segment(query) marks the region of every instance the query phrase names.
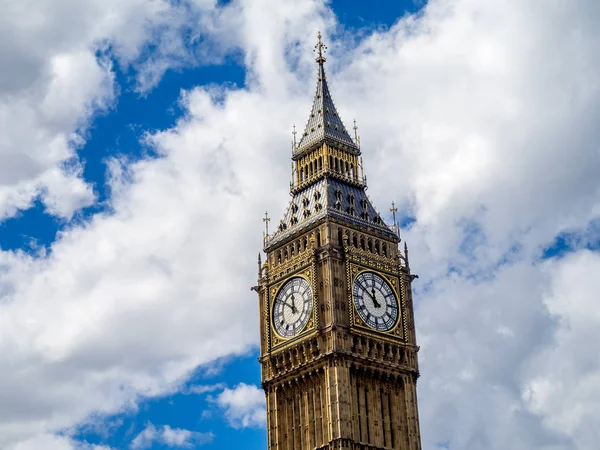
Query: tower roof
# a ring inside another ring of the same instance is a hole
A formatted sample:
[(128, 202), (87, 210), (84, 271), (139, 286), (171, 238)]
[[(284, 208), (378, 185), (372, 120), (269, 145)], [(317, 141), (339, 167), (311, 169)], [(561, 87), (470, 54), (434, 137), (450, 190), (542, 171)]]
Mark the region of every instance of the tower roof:
[[(304, 232), (322, 221), (332, 220), (363, 230), (368, 230), (382, 238), (397, 242), (398, 238), (396, 234), (384, 221), (376, 210), (365, 192), (366, 179), (358, 174), (360, 149), (357, 143), (350, 137), (341, 120), (332, 101), (326, 79), (323, 65), (325, 61), (323, 54), (325, 48), (318, 33), (317, 53), (318, 75), (317, 86), (311, 114), (299, 144), (294, 149), (292, 159), (296, 161), (291, 188), (292, 199), (283, 218), (272, 235), (266, 234), (265, 250), (271, 249)], [(316, 159), (300, 168), (299, 163), (300, 158), (313, 150), (318, 151), (318, 145), (324, 142), (332, 144), (346, 156), (346, 160), (338, 159), (339, 155), (325, 154), (324, 162)]]
[(324, 141), (328, 141), (344, 145), (359, 151), (358, 145), (353, 140), (348, 133), (336, 109), (330, 94), (326, 78), (324, 67), (325, 58), (323, 55), (326, 49), (321, 40), (321, 35), (319, 32), (317, 45), (315, 46), (317, 53), (318, 74), (316, 90), (311, 113), (299, 143), (294, 151), (294, 155), (301, 154), (306, 150)]
[(284, 241), (289, 237), (309, 229), (321, 220), (327, 217), (336, 219), (342, 222), (358, 225), (362, 229), (368, 229), (376, 232), (392, 240), (396, 240), (397, 236), (383, 220), (372, 204), (363, 188), (351, 185), (335, 179), (321, 179), (306, 189), (295, 194), (289, 204), (286, 213), (273, 234), (268, 239), (265, 244), (265, 248), (271, 248)]

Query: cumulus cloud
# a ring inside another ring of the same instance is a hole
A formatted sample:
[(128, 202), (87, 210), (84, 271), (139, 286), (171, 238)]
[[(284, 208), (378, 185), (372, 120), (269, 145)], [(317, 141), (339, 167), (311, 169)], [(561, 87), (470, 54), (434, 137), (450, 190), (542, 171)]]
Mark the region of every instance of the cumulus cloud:
[(13, 448), (16, 450), (37, 450), (41, 449), (48, 450), (110, 450), (110, 448), (105, 446), (90, 444), (86, 442), (82, 442), (76, 441), (66, 436), (59, 436), (47, 434), (42, 434), (22, 441)]
[[(588, 313), (598, 256), (579, 250), (571, 257), (542, 264), (539, 254), (559, 233), (575, 229), (593, 230), (589, 223), (600, 214), (598, 137), (600, 66), (590, 55), (598, 54), (600, 7), (594, 1), (574, 2), (431, 0), (421, 14), (404, 18), (388, 30), (372, 32), (355, 47), (354, 40), (327, 39), (331, 50), (327, 67), (333, 96), (346, 125), (357, 116), (371, 195), (381, 211), (393, 199), (415, 220), (404, 233), (411, 252), (411, 266), (421, 277), (415, 284), (422, 377), (418, 380), (424, 449), (447, 441), (452, 448), (478, 449), (591, 448), (597, 437), (593, 423), (600, 371), (586, 358), (599, 352), (593, 334), (599, 318)], [(47, 256), (0, 252), (0, 447), (12, 447), (84, 421), (92, 411), (109, 414), (133, 406), (139, 397), (157, 395), (180, 385), (196, 366), (247, 350), (258, 338), (256, 297), (247, 288), (254, 283), (256, 251), (261, 247), (261, 213), (267, 208), (275, 218), (284, 212), (289, 177), (289, 125), (307, 119), (316, 71), (309, 51), (318, 27), (328, 35), (336, 32), (335, 18), (320, 2), (232, 3), (197, 22), (200, 29), (224, 40), (216, 55), (228, 48), (242, 49), (249, 80), (246, 89), (200, 87), (183, 94), (181, 101), (185, 114), (173, 128), (146, 136), (161, 157), (134, 163), (111, 161), (112, 212), (97, 215), (84, 224), (63, 231)], [(83, 52), (79, 64), (91, 61), (90, 94), (75, 95), (77, 106), (61, 105), (56, 117), (68, 118), (56, 133), (37, 127), (49, 136), (39, 142), (57, 142), (48, 164), (14, 180), (6, 189), (5, 206), (26, 207), (42, 175), (74, 153), (66, 143), (81, 118), (81, 107), (97, 100), (100, 109), (111, 103), (113, 87), (109, 66)], [(124, 62), (136, 60), (141, 43), (153, 37), (144, 26), (125, 27), (128, 15), (99, 21), (94, 36), (121, 35), (113, 44)], [(242, 384), (217, 397), (236, 426), (258, 422), (259, 389)], [(57, 214), (66, 214), (83, 203), (85, 185), (62, 183), (77, 201), (68, 202), (66, 193), (47, 197)], [(165, 16), (162, 2), (149, 2), (152, 17)], [(38, 73), (19, 59), (24, 80)], [(583, 377), (578, 387), (568, 385), (563, 366), (571, 378)], [(246, 389), (253, 408), (238, 400)], [(75, 163), (70, 180), (80, 177)], [(561, 412), (555, 405), (566, 394)], [(94, 86), (107, 86), (103, 96)], [(146, 22), (135, 15), (134, 25)]]
[[(4, 68), (0, 80), (0, 132), (3, 137), (0, 141), (0, 220), (13, 215), (20, 209), (27, 209), (35, 198), (41, 198), (50, 214), (70, 218), (77, 210), (94, 202), (93, 188), (82, 179), (78, 151), (85, 142), (87, 130), (95, 115), (106, 112), (116, 104), (118, 91), (112, 61), (116, 61), (127, 74), (131, 69), (136, 89), (142, 94), (157, 85), (166, 70), (199, 62), (198, 56), (190, 51), (194, 43), (185, 37), (200, 18), (208, 25), (216, 7), (213, 1), (173, 2), (166, 0), (97, 0), (86, 2), (70, 0), (37, 0), (4, 7), (0, 19), (0, 65)], [(199, 52), (203, 45), (195, 45)]]
[(155, 442), (166, 446), (170, 448), (196, 448), (211, 441), (213, 437), (212, 433), (200, 433), (178, 428), (174, 429), (167, 425), (157, 428), (152, 423), (148, 423), (143, 431), (138, 434), (132, 441), (129, 448), (134, 450), (150, 448)]
[(218, 406), (222, 408), (225, 416), (229, 424), (234, 428), (260, 427), (264, 426), (266, 419), (265, 396), (264, 391), (256, 386), (240, 383), (232, 389), (226, 388), (217, 396), (215, 400)]

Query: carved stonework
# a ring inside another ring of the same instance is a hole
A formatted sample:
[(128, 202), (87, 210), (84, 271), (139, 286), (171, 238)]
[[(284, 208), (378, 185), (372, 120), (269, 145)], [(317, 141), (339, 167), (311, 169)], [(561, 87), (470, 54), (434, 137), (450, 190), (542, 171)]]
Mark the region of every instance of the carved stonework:
[[(278, 231), (265, 240), (266, 260), (259, 272), (258, 292), (260, 309), (262, 385), (266, 393), (268, 450), (421, 450), (416, 394), (416, 381), (419, 375), (411, 285), (415, 277), (410, 272), (406, 246), (403, 254), (398, 250), (399, 236), (384, 223), (366, 195), (360, 147), (345, 131), (331, 100), (323, 69), (324, 49), (320, 42), (318, 46), (319, 79), (312, 112), (306, 129), (293, 153), (293, 198)], [(311, 303), (305, 298), (311, 290)]]

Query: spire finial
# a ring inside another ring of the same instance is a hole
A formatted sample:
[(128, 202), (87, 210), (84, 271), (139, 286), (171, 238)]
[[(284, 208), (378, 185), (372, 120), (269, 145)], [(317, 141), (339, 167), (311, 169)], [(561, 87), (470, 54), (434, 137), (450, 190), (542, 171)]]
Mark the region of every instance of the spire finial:
[(324, 53), (326, 52), (327, 48), (323, 43), (321, 39), (322, 37), (320, 30), (317, 35), (318, 41), (316, 45), (315, 46), (315, 51), (317, 52), (317, 56), (316, 61), (319, 65), (322, 65), (326, 60), (325, 56), (324, 58)]
[(293, 146), (295, 150), (297, 146), (296, 139), (296, 133), (297, 135), (295, 124), (293, 126), (293, 133), (292, 131), (293, 137)]
[(356, 144), (360, 147), (360, 143), (359, 137), (357, 132), (358, 128), (357, 124), (356, 123), (356, 119), (354, 119), (354, 124), (353, 128), (355, 136), (355, 138), (354, 139)]
[(264, 235), (265, 240), (267, 240), (269, 237), (269, 228), (268, 230), (269, 223), (271, 219), (268, 216), (268, 212), (265, 212), (265, 217), (262, 219), (265, 224), (266, 228), (266, 231)]
[(400, 228), (397, 223), (396, 220), (396, 213), (398, 210), (395, 205), (395, 203), (396, 202), (392, 201), (390, 211), (393, 215), (393, 220), (394, 226), (393, 224), (394, 230), (400, 238)]

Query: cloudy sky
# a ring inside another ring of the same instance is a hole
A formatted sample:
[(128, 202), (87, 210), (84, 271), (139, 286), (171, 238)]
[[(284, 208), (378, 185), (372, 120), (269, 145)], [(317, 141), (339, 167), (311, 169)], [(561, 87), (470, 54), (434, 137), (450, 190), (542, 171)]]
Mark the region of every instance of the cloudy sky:
[(371, 198), (388, 221), (390, 201), (398, 203), (413, 270), (421, 277), (414, 283), (421, 372), (418, 387), (423, 449), (595, 450), (600, 439), (600, 32), (600, 3), (596, 0), (456, 0), (404, 1), (230, 0), (2, 0), (0, 8), (0, 448), (9, 450), (50, 449), (266, 449), (263, 396), (259, 388), (257, 298), (249, 289), (256, 279), (256, 256), (261, 247), (264, 210), (278, 221), (288, 201), (292, 124), (302, 127), (308, 116), (317, 76), (312, 49), (320, 29), (329, 48), (326, 68), (334, 101), (347, 126), (357, 119)]

